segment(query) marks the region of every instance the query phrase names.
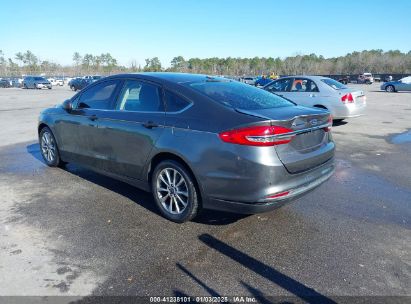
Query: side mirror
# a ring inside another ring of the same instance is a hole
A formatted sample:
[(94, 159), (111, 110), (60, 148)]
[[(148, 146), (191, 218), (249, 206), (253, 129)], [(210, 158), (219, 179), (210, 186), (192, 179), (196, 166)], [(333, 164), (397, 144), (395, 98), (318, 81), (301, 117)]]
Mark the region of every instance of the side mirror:
[(62, 108), (67, 111), (71, 111), (72, 109), (72, 103), (70, 99), (65, 100), (62, 104)]

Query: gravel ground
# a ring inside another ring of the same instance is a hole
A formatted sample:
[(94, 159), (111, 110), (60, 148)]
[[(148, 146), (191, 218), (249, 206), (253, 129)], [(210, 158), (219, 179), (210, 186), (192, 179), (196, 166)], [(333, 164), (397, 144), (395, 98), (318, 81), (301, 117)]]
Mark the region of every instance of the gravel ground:
[(94, 295), (252, 295), (260, 299), (274, 295), (295, 296), (305, 299), (310, 295), (325, 298), (336, 296), (388, 296), (411, 295), (411, 144), (410, 137), (411, 93), (380, 93), (376, 85), (351, 85), (366, 90), (368, 104), (367, 115), (341, 123), (332, 129), (337, 147), (336, 161), (337, 169), (331, 180), (295, 203), (265, 214), (247, 216), (207, 211), (194, 221), (181, 225), (164, 220), (156, 210), (150, 195), (123, 183), (70, 164), (65, 170), (46, 167), (41, 159), (36, 132), (37, 116), (41, 109), (54, 105), (73, 95), (67, 87), (42, 90), (0, 89), (0, 295), (35, 295), (40, 296), (63, 295), (81, 296)]

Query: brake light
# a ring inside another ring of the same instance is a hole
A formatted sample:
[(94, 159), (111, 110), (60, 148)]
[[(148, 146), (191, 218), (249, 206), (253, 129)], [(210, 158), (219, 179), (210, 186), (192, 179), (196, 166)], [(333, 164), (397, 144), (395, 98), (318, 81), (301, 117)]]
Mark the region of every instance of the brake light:
[(329, 117), (327, 121), (328, 126), (324, 128), (324, 131), (328, 132), (332, 130), (331, 129), (333, 124), (333, 119), (332, 115), (329, 115)]
[(341, 101), (345, 104), (346, 103), (353, 103), (354, 101), (353, 97), (351, 93), (348, 93), (341, 97)]
[(242, 145), (257, 146), (271, 146), (289, 143), (296, 134), (287, 134), (293, 132), (293, 130), (280, 126), (252, 126), (254, 127), (249, 127), (232, 130), (223, 132), (219, 134), (220, 139), (225, 142), (230, 143)]

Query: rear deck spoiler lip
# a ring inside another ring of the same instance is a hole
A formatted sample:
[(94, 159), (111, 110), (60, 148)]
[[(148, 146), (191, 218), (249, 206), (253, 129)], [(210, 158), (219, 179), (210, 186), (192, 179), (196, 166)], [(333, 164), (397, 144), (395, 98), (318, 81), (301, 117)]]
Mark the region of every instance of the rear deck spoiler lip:
[(323, 111), (325, 112), (321, 113), (303, 114), (294, 116), (295, 117), (284, 119), (274, 119), (262, 114), (257, 113), (252, 111), (245, 110), (237, 108), (234, 108), (235, 111), (239, 113), (248, 115), (273, 121), (283, 122), (293, 120), (299, 117), (303, 117), (316, 116), (330, 115), (331, 114), (328, 110), (322, 109), (320, 110), (325, 110)]

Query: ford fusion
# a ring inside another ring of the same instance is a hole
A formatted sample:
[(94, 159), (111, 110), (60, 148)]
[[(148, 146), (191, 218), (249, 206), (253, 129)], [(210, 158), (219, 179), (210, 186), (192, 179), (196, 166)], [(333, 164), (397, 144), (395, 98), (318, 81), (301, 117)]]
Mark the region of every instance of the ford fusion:
[(195, 217), (203, 208), (249, 214), (271, 210), (299, 197), (326, 181), (335, 172), (333, 159), (335, 147), (330, 131), (332, 119), (327, 110), (299, 106), (281, 97), (243, 83), (223, 78), (200, 75), (173, 73), (142, 73), (110, 76), (97, 81), (56, 107), (44, 110), (39, 117), (38, 131), (41, 153), (47, 165), (54, 167), (73, 162), (153, 193), (154, 202), (164, 217), (176, 222), (185, 222)]

